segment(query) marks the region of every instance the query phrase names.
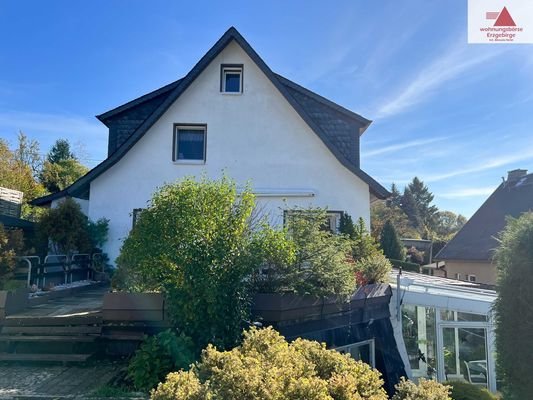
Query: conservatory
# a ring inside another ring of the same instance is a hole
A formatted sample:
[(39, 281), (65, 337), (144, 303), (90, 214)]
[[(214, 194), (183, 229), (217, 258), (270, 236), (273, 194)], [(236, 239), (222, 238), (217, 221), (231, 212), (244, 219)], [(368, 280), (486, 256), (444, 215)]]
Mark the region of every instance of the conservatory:
[(484, 387), (495, 393), (497, 385), (495, 366), (494, 322), (491, 309), (496, 297), (496, 291), (481, 289), (477, 284), (407, 272), (400, 273), (395, 269), (391, 276), (391, 285), (393, 289), (393, 297), (390, 304), (392, 320), (399, 349), (402, 341), (405, 345), (402, 356), (408, 375), (413, 379), (424, 377), (440, 381), (453, 380), (460, 380)]

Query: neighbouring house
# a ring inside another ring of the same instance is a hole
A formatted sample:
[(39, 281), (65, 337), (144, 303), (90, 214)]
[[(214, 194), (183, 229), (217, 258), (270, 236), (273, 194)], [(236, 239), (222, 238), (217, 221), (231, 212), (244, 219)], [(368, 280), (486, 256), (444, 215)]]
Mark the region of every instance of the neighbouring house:
[(0, 187), (0, 215), (8, 216), (16, 218), (20, 218), (22, 208), (23, 192), (3, 187)]
[(33, 205), (52, 206), (66, 196), (76, 198), (92, 221), (104, 217), (109, 219), (109, 239), (104, 249), (112, 261), (118, 256), (122, 242), (132, 227), (137, 212), (145, 207), (157, 187), (187, 176), (218, 178), (224, 173), (242, 185), (250, 181), (261, 209), (268, 214), (273, 223), (282, 224), (284, 210), (297, 206), (328, 206), (332, 228), (336, 225), (342, 212), (347, 212), (354, 218), (362, 217), (369, 225), (370, 203), (375, 199), (384, 199), (388, 194), (387, 190), (361, 170), (359, 152), (360, 135), (367, 129), (371, 121), (320, 96), (273, 72), (233, 26), (216, 43), (199, 61), (185, 77), (100, 115), (96, 117), (109, 128), (108, 158), (63, 191), (34, 200)]
[(23, 196), (23, 192), (3, 187), (0, 187), (0, 224), (7, 229), (21, 229), (24, 233), (25, 237), (32, 237), (34, 233), (34, 223), (20, 218), (21, 216)]
[(528, 174), (526, 170), (518, 169), (509, 172), (508, 176), (448, 244), (434, 258), (446, 263), (445, 269), (447, 277), (455, 279), (492, 285), (496, 285), (496, 267), (492, 260), (494, 252), (498, 245), (497, 236), (505, 228), (507, 216), (518, 217), (523, 213), (533, 209), (533, 174)]

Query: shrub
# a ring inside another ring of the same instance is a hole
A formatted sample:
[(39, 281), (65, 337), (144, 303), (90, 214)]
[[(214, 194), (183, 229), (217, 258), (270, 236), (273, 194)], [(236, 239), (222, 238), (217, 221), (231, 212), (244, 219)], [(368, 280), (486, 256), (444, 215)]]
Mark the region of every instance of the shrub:
[(350, 242), (352, 253), (352, 257), (354, 260), (358, 260), (378, 254), (382, 254), (379, 246), (374, 239), (369, 233), (363, 220), (361, 217), (357, 220), (357, 224), (354, 224), (351, 217), (347, 213), (343, 213), (340, 223), (339, 232), (347, 236), (352, 241)]
[(420, 271), (420, 265), (418, 264), (405, 261), (390, 259), (389, 260), (393, 267), (400, 268), (400, 267), (405, 271), (409, 271), (419, 273)]
[(387, 220), (384, 226), (380, 236), (380, 244), (384, 254), (388, 259), (404, 260), (406, 255), (406, 251), (394, 226), (389, 219)]
[(433, 380), (426, 380), (420, 377), (418, 385), (402, 377), (400, 382), (395, 386), (396, 392), (392, 398), (392, 400), (453, 400), (449, 395), (449, 387)]
[(20, 254), (24, 246), (23, 234), (21, 230), (6, 230), (2, 224), (0, 224), (0, 289), (4, 288), (9, 280), (12, 276), (16, 265), (16, 256)]
[(407, 260), (412, 263), (415, 263), (420, 265), (424, 264), (424, 252), (422, 252), (417, 249), (414, 246), (408, 249), (406, 254), (407, 256)]
[(55, 254), (60, 254), (71, 255), (77, 251), (81, 253), (87, 253), (91, 251), (91, 242), (87, 227), (88, 223), (88, 219), (83, 213), (79, 204), (71, 198), (66, 198), (55, 208), (48, 209), (41, 217), (37, 224), (37, 229), (40, 235), (48, 238), (51, 249)]
[(296, 247), (296, 258), (294, 263), (288, 270), (286, 274), (286, 283), (290, 290), (300, 294), (308, 294), (320, 297), (334, 295), (348, 296), (354, 292), (356, 283), (353, 272), (353, 265), (348, 258), (351, 243), (341, 235), (337, 235), (322, 227), (327, 217), (326, 209), (314, 208), (292, 210), (287, 220), (287, 230)]
[(533, 346), (531, 342), (531, 321), (533, 321), (533, 293), (531, 289), (533, 285), (533, 212), (528, 212), (516, 219), (510, 218), (505, 229), (501, 235), (501, 242), (495, 257), (498, 275), (497, 287), (498, 295), (495, 305), (496, 317), (496, 339), (497, 359), (503, 383), (504, 399), (523, 399), (530, 398), (533, 391), (533, 380), (529, 378), (531, 363), (533, 356)]
[(497, 400), (497, 397), (492, 394), (487, 390), (478, 386), (471, 384), (467, 382), (459, 381), (449, 381), (444, 384), (451, 386), (451, 397), (455, 400)]
[(387, 400), (378, 372), (365, 364), (331, 350), (326, 350), (324, 345), (300, 339), (290, 344), (272, 328), (258, 330), (253, 328), (244, 334), (244, 340), (241, 346), (227, 352), (221, 352), (210, 346), (203, 352), (201, 360), (189, 372), (182, 371), (169, 374), (165, 382), (160, 384), (152, 394), (152, 400), (205, 400), (209, 399), (260, 400), (276, 399), (337, 400)]
[(364, 258), (355, 263), (355, 268), (358, 279), (358, 283), (363, 284), (370, 284), (380, 282), (386, 282), (389, 274), (392, 268), (391, 264), (387, 258), (382, 254), (375, 254), (375, 255)]
[(190, 338), (183, 335), (177, 335), (173, 332), (168, 330), (151, 337), (146, 338), (131, 360), (128, 366), (128, 378), (131, 379), (136, 389), (146, 391), (150, 390), (158, 384), (169, 372), (189, 368), (190, 364), (194, 362), (196, 358), (193, 341)]
[(249, 224), (254, 204), (253, 194), (247, 189), (238, 195), (235, 183), (225, 177), (217, 181), (204, 178), (200, 181), (188, 178), (174, 184), (164, 186), (155, 193), (149, 206), (139, 215), (136, 224), (123, 244), (120, 255), (116, 260), (119, 272), (114, 282), (121, 282), (128, 291), (159, 290), (166, 294), (169, 315), (173, 323), (183, 332), (194, 339), (200, 349), (209, 343), (213, 343), (223, 348), (234, 346), (240, 340), (242, 328), (249, 317), (250, 288), (249, 279), (258, 262), (256, 256), (251, 253), (253, 234)]

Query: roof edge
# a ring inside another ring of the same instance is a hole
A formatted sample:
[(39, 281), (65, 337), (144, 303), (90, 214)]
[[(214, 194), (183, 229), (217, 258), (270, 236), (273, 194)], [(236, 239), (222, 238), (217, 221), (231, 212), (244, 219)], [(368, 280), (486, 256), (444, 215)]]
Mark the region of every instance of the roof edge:
[(301, 92), (321, 103), (343, 114), (348, 117), (356, 120), (364, 125), (363, 132), (372, 122), (372, 121), (322, 96), (286, 78), (279, 74), (275, 73), (274, 74), (281, 82), (281, 83)]
[[(463, 226), (454, 236), (434, 257), (435, 260), (463, 260), (458, 258), (454, 258), (442, 257), (440, 253), (444, 253), (447, 248), (451, 245), (453, 245), (457, 237), (470, 222), (480, 211), (485, 205), (505, 184), (503, 181), (483, 203), (477, 210), (468, 220)], [(488, 257), (487, 260), (491, 260)], [(484, 260), (483, 258), (479, 260)]]
[(168, 92), (174, 89), (180, 82), (184, 78), (181, 78), (164, 86), (152, 91), (121, 105), (114, 108), (99, 115), (96, 115), (96, 118), (105, 124), (105, 120), (136, 106), (154, 98), (160, 95)]

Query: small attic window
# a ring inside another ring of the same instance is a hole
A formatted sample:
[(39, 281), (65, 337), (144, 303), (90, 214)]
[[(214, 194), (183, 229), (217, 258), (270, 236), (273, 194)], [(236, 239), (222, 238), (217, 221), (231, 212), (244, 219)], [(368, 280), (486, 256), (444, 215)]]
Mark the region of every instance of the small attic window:
[(221, 83), (220, 87), (222, 93), (229, 93), (238, 94), (242, 93), (243, 81), (243, 65), (226, 64), (222, 64), (221, 69)]

